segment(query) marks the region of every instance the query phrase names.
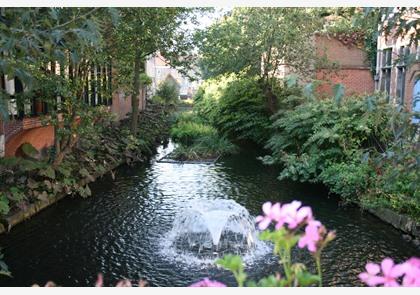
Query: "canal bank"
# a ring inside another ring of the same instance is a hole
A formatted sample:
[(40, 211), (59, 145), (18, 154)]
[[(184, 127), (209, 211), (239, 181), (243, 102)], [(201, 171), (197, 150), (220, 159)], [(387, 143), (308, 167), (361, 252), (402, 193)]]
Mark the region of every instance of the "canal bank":
[(140, 126), (137, 137), (132, 136), (127, 126), (129, 122), (125, 120), (118, 122), (108, 123), (102, 132), (85, 136), (79, 140), (79, 144), (71, 153), (66, 156), (61, 164), (56, 166), (47, 162), (29, 157), (4, 159), (0, 165), (4, 165), (0, 171), (0, 197), (6, 197), (7, 212), (0, 211), (0, 234), (10, 230), (16, 225), (26, 220), (45, 208), (67, 196), (79, 196), (86, 197), (91, 195), (90, 184), (109, 173), (112, 177), (116, 168), (122, 165), (130, 166), (137, 162), (143, 162), (153, 155), (155, 148), (168, 138), (168, 120), (167, 113), (158, 105), (153, 105), (140, 113), (139, 122)]

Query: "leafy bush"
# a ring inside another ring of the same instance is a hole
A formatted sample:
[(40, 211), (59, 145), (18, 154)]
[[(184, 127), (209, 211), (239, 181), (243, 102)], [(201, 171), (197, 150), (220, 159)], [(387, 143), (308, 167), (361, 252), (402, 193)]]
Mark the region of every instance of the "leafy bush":
[[(293, 175), (297, 173), (308, 175), (303, 180), (317, 179), (318, 175), (331, 163), (342, 162), (353, 159), (360, 149), (367, 148), (382, 148), (392, 135), (390, 131), (382, 127), (387, 124), (391, 109), (388, 103), (380, 98), (370, 97), (366, 99), (351, 97), (339, 104), (332, 100), (312, 100), (286, 112), (273, 123), (274, 133), (268, 142), (267, 147), (271, 149), (273, 153), (271, 157), (264, 158), (267, 163), (276, 163), (285, 164), (285, 176)], [(306, 170), (306, 174), (295, 169), (302, 170)], [(301, 163), (297, 169), (297, 162)], [(291, 168), (288, 172), (289, 167), (289, 163)]]
[(165, 79), (159, 86), (156, 92), (156, 96), (155, 100), (160, 100), (161, 103), (166, 104), (175, 104), (178, 102), (179, 98), (179, 88), (176, 82), (171, 79)]
[(261, 83), (258, 77), (246, 77), (239, 75), (232, 74), (228, 75), (222, 75), (204, 82), (197, 93), (194, 99), (194, 110), (205, 122), (214, 126), (223, 134), (236, 141), (250, 141), (258, 144), (263, 145), (270, 135), (270, 109), (265, 89), (268, 87), (271, 89), (271, 93), (277, 101), (277, 105), (281, 110), (290, 109), (301, 103), (301, 89), (297, 85), (297, 78), (292, 76), (282, 80), (278, 79), (271, 79), (268, 86)]
[(218, 114), (215, 120), (215, 125), (222, 133), (235, 140), (240, 140), (251, 141), (262, 145), (269, 138), (270, 114), (266, 105), (266, 98), (257, 80), (252, 78), (239, 78), (229, 83), (220, 98), (218, 109)]
[(232, 74), (230, 75), (222, 75), (212, 79), (209, 79), (202, 83), (195, 96), (194, 97), (194, 110), (197, 114), (197, 116), (203, 119), (207, 124), (215, 125), (216, 119), (219, 114), (219, 101), (222, 95), (228, 84), (232, 81), (236, 79), (236, 75)]
[(204, 123), (202, 119), (198, 117), (196, 113), (190, 112), (186, 112), (178, 115), (175, 120), (176, 122), (171, 129), (171, 137), (178, 145), (174, 152), (171, 154), (172, 158), (179, 160), (198, 160), (215, 158), (219, 156), (232, 154), (237, 151), (237, 147), (231, 143), (228, 139), (220, 135), (215, 128), (208, 124)]
[(217, 136), (217, 130), (209, 125), (203, 124), (204, 123), (188, 122), (181, 121), (171, 128), (171, 136), (174, 141), (187, 145), (190, 145), (196, 140), (203, 137), (213, 136)]
[(0, 159), (0, 218), (10, 213), (24, 208), (29, 204), (39, 201), (46, 201), (60, 194), (76, 194), (87, 198), (91, 193), (88, 185), (82, 185), (81, 180), (87, 179), (91, 181), (123, 163), (129, 164), (139, 161), (144, 161), (152, 152), (152, 147), (161, 142), (166, 135), (165, 130), (169, 127), (166, 123), (167, 116), (160, 106), (150, 105), (139, 115), (140, 128), (138, 137), (132, 136), (129, 127), (129, 121), (123, 121), (117, 126), (111, 123), (98, 120), (97, 124), (102, 126), (93, 133), (82, 133), (78, 147), (73, 153), (67, 154), (60, 165), (56, 166), (45, 160), (18, 158), (6, 158)]
[(341, 196), (346, 201), (358, 201), (358, 197), (365, 193), (368, 189), (372, 177), (375, 177), (374, 171), (370, 165), (366, 162), (350, 162), (348, 163), (341, 162), (337, 163), (333, 163), (321, 172), (319, 176), (320, 181), (327, 185), (331, 191)]
[(173, 159), (184, 161), (189, 160), (198, 160), (213, 159), (221, 156), (233, 154), (237, 152), (238, 148), (227, 139), (223, 137), (219, 137), (218, 135), (213, 135), (196, 139), (193, 144), (189, 145), (179, 145), (171, 155)]
[(273, 128), (274, 132), (266, 147), (271, 149), (272, 154), (262, 159), (267, 164), (280, 164), (283, 168), (279, 179), (289, 178), (294, 180), (325, 183), (333, 193), (339, 194), (345, 201), (356, 202), (365, 207), (388, 207), (398, 212), (408, 214), (417, 219), (420, 215), (420, 195), (418, 183), (418, 168), (420, 161), (418, 154), (418, 126), (410, 123), (410, 114), (391, 105), (382, 97), (370, 96), (368, 97), (349, 97), (344, 100), (318, 100), (311, 98), (294, 109), (280, 112), (274, 116)]

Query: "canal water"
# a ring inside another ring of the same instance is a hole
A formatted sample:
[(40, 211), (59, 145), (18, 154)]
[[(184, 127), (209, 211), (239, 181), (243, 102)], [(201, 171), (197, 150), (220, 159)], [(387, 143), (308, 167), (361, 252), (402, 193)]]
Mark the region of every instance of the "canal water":
[[(157, 156), (148, 163), (129, 168), (124, 167), (117, 170), (115, 182), (108, 175), (91, 185), (93, 196), (86, 199), (69, 197), (51, 206), (29, 220), (15, 227), (10, 233), (0, 236), (0, 245), (14, 278), (0, 277), (0, 286), (29, 286), (35, 283), (42, 285), (49, 280), (63, 286), (93, 286), (98, 273), (103, 273), (105, 285), (113, 285), (120, 279), (129, 278), (135, 281), (143, 278), (151, 286), (186, 286), (204, 277), (209, 277), (233, 285), (235, 279), (227, 272), (210, 264), (201, 264), (187, 258), (180, 258), (165, 250), (165, 236), (171, 229), (176, 214), (190, 200), (201, 202), (217, 199), (231, 199), (245, 207), (254, 217), (261, 213), (261, 206), (265, 201), (284, 202), (299, 200), (312, 207), (316, 217), (330, 229), (336, 230), (337, 238), (325, 250), (323, 255), (324, 285), (355, 286), (361, 285), (357, 277), (367, 261), (379, 261), (386, 257), (392, 257), (398, 262), (415, 255), (419, 256), (419, 250), (402, 238), (401, 232), (357, 208), (341, 206), (338, 199), (331, 195), (321, 186), (276, 180), (279, 172), (276, 168), (264, 166), (255, 158), (259, 155), (251, 151), (244, 151), (239, 154), (222, 159), (214, 164), (182, 164), (159, 163), (155, 160), (170, 152), (170, 147), (159, 147)], [(263, 251), (247, 263), (246, 270), (252, 280), (280, 271), (277, 260), (269, 251)], [(314, 264), (307, 250), (296, 250), (293, 255), (295, 261), (303, 262), (314, 271)]]

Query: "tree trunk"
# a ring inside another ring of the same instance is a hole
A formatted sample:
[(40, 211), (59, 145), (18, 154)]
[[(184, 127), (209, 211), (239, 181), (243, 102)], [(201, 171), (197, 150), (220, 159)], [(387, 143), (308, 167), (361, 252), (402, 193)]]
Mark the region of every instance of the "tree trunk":
[(131, 133), (134, 135), (138, 134), (137, 133), (138, 126), (139, 108), (139, 103), (140, 81), (140, 76), (141, 58), (140, 60), (141, 55), (139, 51), (137, 51), (136, 54), (134, 64), (134, 71), (133, 88), (131, 100), (132, 109), (131, 128)]
[(273, 93), (270, 85), (266, 85), (264, 88), (264, 93), (267, 99), (267, 106), (271, 114), (275, 114), (277, 112), (278, 108), (278, 99), (274, 93)]

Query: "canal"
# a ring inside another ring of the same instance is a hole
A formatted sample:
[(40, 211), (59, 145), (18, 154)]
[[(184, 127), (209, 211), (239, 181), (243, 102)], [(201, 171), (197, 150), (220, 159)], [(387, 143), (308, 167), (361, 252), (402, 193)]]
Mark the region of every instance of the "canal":
[[(179, 258), (164, 249), (165, 236), (171, 229), (175, 216), (187, 201), (193, 200), (204, 203), (209, 200), (222, 199), (233, 200), (244, 207), (254, 216), (260, 214), (261, 206), (265, 201), (284, 202), (299, 200), (312, 207), (316, 218), (325, 224), (327, 228), (336, 230), (337, 237), (323, 254), (324, 285), (353, 286), (361, 285), (357, 278), (367, 261), (379, 261), (386, 257), (393, 257), (397, 262), (419, 254), (419, 250), (402, 238), (401, 232), (356, 207), (341, 206), (336, 196), (329, 196), (327, 190), (321, 186), (276, 180), (279, 172), (276, 168), (264, 166), (255, 158), (259, 155), (252, 151), (244, 151), (239, 154), (219, 160), (216, 164), (182, 164), (159, 163), (155, 160), (170, 151), (170, 147), (159, 147), (158, 154), (149, 163), (118, 169), (114, 182), (108, 175), (91, 185), (93, 196), (86, 199), (69, 197), (51, 206), (29, 220), (15, 227), (10, 233), (0, 236), (0, 244), (13, 278), (0, 277), (0, 286), (29, 286), (35, 283), (42, 285), (49, 279), (62, 286), (93, 286), (98, 272), (104, 274), (104, 285), (114, 285), (118, 279), (129, 278), (133, 281), (144, 278), (150, 286), (186, 286), (204, 277), (210, 277), (231, 285), (235, 282), (228, 272), (210, 265)], [(248, 262), (246, 269), (253, 280), (280, 270), (276, 258), (267, 250)], [(314, 264), (306, 250), (296, 250), (293, 254), (294, 260), (304, 262), (313, 270)]]

